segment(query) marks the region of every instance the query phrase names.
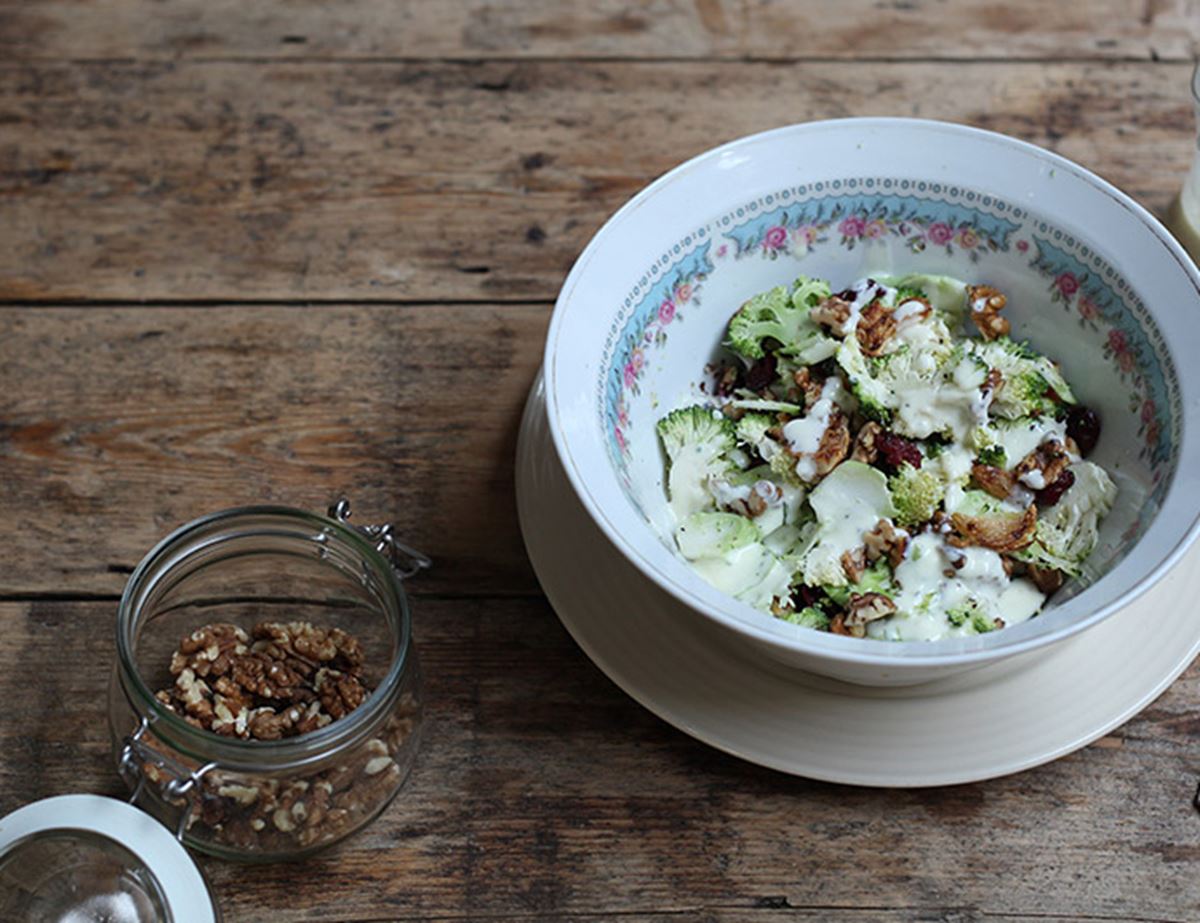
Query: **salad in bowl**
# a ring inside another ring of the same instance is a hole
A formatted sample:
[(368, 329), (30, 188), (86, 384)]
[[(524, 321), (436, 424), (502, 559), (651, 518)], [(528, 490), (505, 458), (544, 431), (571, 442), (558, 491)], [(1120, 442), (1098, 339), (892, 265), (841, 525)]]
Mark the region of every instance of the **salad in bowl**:
[(847, 636), (909, 641), (982, 634), (1030, 620), (1066, 579), (1078, 576), (1098, 541), (1100, 522), (1114, 504), (1118, 490), (1105, 468), (1087, 459), (1101, 435), (1098, 414), (1078, 402), (1056, 363), (1010, 336), (1005, 294), (993, 287), (942, 276), (864, 278), (836, 294), (828, 282), (803, 276), (755, 295), (737, 309), (727, 326), (728, 359), (709, 368), (708, 401), (673, 409), (656, 422), (668, 465), (666, 481), (678, 550), (709, 584), (786, 622)]
[(851, 682), (886, 685), (921, 682), (1047, 649), (1119, 612), (1179, 560), (1200, 530), (1200, 364), (1183, 360), (1200, 352), (1200, 272), (1151, 214), (1076, 163), (1012, 138), (963, 126), (909, 119), (845, 119), (791, 126), (733, 141), (682, 164), (640, 192), (594, 236), (563, 285), (547, 334), (544, 368), (547, 417), (554, 446), (576, 497), (605, 536), (648, 580), (683, 604), (699, 630), (718, 631), (745, 653)]

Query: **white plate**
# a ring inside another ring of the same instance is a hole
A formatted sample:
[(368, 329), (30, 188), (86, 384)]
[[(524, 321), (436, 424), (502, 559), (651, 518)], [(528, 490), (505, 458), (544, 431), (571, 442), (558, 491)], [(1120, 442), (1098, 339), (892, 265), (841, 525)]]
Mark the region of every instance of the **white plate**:
[(626, 693), (664, 720), (701, 741), (746, 760), (792, 774), (836, 782), (885, 787), (912, 787), (956, 784), (996, 777), (1036, 766), (1077, 750), (1125, 722), (1158, 697), (1200, 652), (1200, 619), (1184, 601), (1200, 597), (1200, 548), (1191, 550), (1169, 576), (1123, 611), (1030, 662), (999, 664), (966, 675), (901, 689), (858, 687), (788, 669), (759, 656), (691, 611), (644, 576), (608, 542), (573, 493), (549, 436), (540, 375), (527, 402), (518, 445), (516, 479), (519, 517), (528, 552), (542, 587), (565, 627), (595, 664)]

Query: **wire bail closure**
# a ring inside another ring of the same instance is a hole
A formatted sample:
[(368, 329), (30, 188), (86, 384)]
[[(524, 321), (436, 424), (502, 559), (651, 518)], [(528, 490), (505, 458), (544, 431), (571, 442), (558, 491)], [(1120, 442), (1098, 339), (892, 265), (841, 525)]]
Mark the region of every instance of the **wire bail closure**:
[(330, 518), (355, 530), (374, 543), (374, 548), (386, 558), (401, 579), (407, 579), (431, 567), (432, 561), (428, 556), (401, 542), (395, 537), (391, 523), (359, 526), (350, 524), (351, 508), (348, 498), (340, 497), (329, 509), (328, 514)]
[(175, 829), (175, 838), (182, 843), (190, 823), (194, 807), (198, 799), (188, 797), (189, 792), (198, 787), (204, 775), (216, 767), (215, 761), (208, 763), (194, 770), (189, 770), (147, 745), (143, 740), (150, 726), (150, 720), (143, 715), (135, 732), (125, 737), (119, 761), (118, 770), (127, 783), (133, 778), (137, 778), (128, 802), (135, 805), (145, 788), (148, 777), (143, 767), (146, 763), (155, 766), (166, 778), (158, 783), (159, 793), (163, 801), (173, 805), (182, 802), (180, 816)]

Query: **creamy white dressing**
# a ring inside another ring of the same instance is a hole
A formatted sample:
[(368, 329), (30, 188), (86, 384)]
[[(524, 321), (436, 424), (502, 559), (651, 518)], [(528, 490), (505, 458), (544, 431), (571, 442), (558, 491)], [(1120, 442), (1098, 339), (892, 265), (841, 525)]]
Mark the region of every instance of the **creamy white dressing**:
[[(887, 640), (935, 640), (940, 638), (976, 634), (972, 615), (977, 614), (990, 625), (999, 617), (1007, 625), (1022, 621), (1037, 613), (1045, 598), (1028, 580), (1010, 581), (1004, 570), (1000, 555), (989, 549), (973, 547), (959, 549), (947, 544), (943, 535), (930, 530), (912, 539), (907, 557), (893, 573), (899, 591), (894, 598), (898, 612), (888, 619), (870, 623), (867, 630), (869, 636)], [(972, 613), (955, 626), (949, 619), (952, 612)]]
[(817, 475), (815, 457), (843, 389), (838, 376), (831, 376), (824, 384), (820, 397), (805, 417), (789, 421), (782, 427), (782, 434), (793, 454), (797, 456), (796, 471), (800, 478), (807, 482), (814, 480)]
[(722, 477), (709, 477), (708, 487), (718, 507), (727, 508), (749, 501), (753, 489), (748, 485), (734, 485)]
[(1022, 474), (1019, 479), (1025, 486), (1034, 490), (1040, 490), (1046, 487), (1046, 480), (1043, 471), (1039, 469), (1033, 469)]
[(992, 433), (996, 444), (1005, 449), (1005, 467), (1009, 470), (1013, 469), (1027, 456), (1048, 441), (1066, 442), (1066, 423), (1047, 417), (1030, 420), (1023, 420), (1013, 424), (996, 424)]
[(775, 598), (787, 598), (791, 572), (771, 551), (761, 544), (756, 543), (744, 546), (722, 557), (706, 557), (692, 560), (691, 564), (700, 576), (717, 589), (734, 596), (758, 608), (768, 608)]

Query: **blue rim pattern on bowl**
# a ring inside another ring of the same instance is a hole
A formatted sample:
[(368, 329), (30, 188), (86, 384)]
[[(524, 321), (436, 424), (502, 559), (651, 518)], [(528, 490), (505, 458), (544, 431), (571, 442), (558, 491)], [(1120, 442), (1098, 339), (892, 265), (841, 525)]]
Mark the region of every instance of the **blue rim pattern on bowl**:
[[(1071, 235), (994, 196), (939, 183), (890, 177), (873, 177), (813, 182), (759, 197), (692, 232), (661, 255), (630, 289), (606, 336), (596, 395), (609, 455), (629, 501), (643, 513), (631, 486), (628, 443), (629, 395), (637, 395), (648, 353), (666, 343), (669, 327), (699, 305), (701, 287), (717, 261), (727, 258), (801, 256), (819, 245), (850, 249), (884, 236), (899, 237), (916, 253), (932, 246), (963, 250), (975, 262), (981, 252), (1015, 250), (1029, 257), (1029, 267), (1050, 280), (1048, 296), (1094, 335), (1106, 334), (1102, 350), (1129, 391), (1130, 412), (1139, 415), (1140, 456), (1148, 462), (1155, 485), (1146, 508), (1157, 509), (1172, 479), (1180, 446), (1182, 395), (1161, 331), (1142, 302), (1110, 264)], [(1130, 529), (1126, 537), (1139, 535), (1149, 518), (1142, 516)]]

